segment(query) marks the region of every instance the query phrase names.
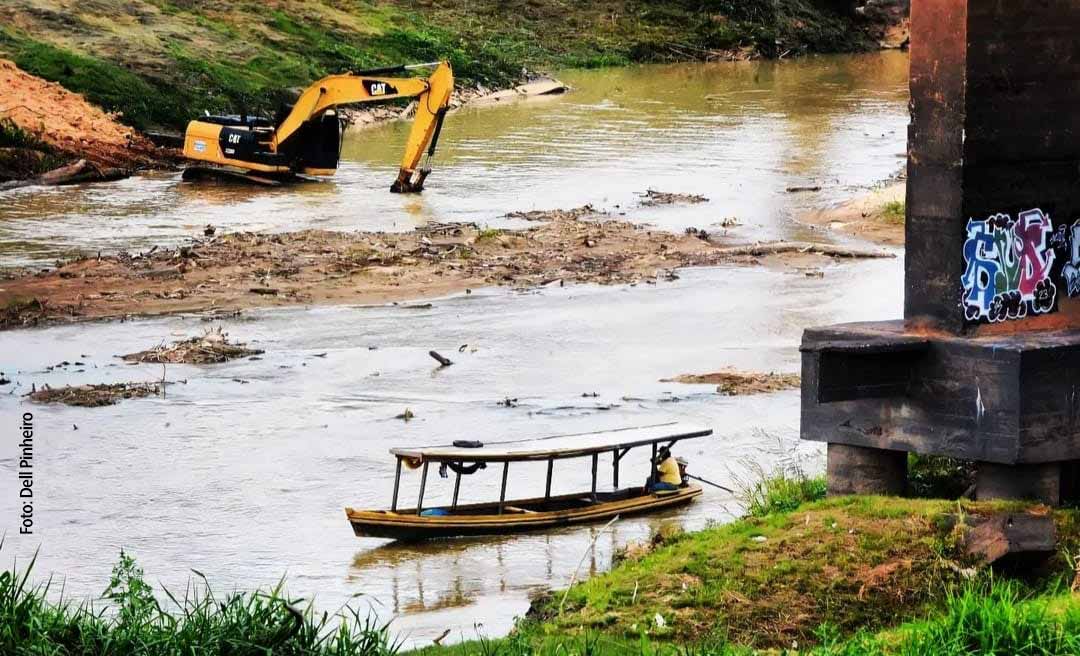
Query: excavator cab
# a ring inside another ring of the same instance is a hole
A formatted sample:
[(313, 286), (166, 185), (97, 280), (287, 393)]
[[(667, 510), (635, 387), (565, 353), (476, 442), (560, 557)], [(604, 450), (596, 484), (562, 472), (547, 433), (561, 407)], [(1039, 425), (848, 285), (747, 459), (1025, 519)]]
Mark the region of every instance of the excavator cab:
[[(184, 171), (184, 180), (191, 180), (224, 173), (243, 180), (265, 184), (279, 184), (300, 175), (331, 176), (336, 172), (341, 150), (344, 126), (335, 108), (341, 105), (413, 97), (417, 98), (417, 110), (397, 178), (391, 188), (394, 193), (413, 193), (421, 191), (430, 169), (419, 167), (422, 156), (433, 156), (453, 88), (453, 74), (448, 62), (382, 68), (323, 78), (306, 89), (291, 108), (283, 108), (276, 120), (243, 115), (206, 116), (190, 122), (185, 133), (184, 155), (189, 159), (214, 165), (213, 169), (194, 165)], [(430, 67), (435, 69), (430, 77), (387, 78), (383, 75)]]
[(279, 146), (279, 150), (298, 164), (299, 173), (320, 176), (332, 176), (336, 171), (341, 151), (344, 132), (343, 122), (335, 111), (329, 110), (318, 117), (314, 117), (305, 122), (295, 134), (294, 138)]

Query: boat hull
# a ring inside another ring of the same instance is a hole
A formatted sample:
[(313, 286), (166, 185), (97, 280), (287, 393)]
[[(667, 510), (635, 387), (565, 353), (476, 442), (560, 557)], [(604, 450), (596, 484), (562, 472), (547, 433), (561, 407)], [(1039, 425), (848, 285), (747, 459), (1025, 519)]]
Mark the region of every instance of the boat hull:
[(703, 493), (700, 487), (689, 486), (664, 494), (634, 494), (629, 491), (599, 495), (597, 502), (590, 502), (588, 494), (567, 495), (546, 499), (507, 500), (504, 505), (504, 514), (498, 514), (498, 503), (476, 504), (459, 506), (451, 516), (421, 516), (413, 509), (404, 509), (397, 512), (345, 509), (356, 536), (384, 538), (408, 541), (443, 538), (510, 534), (605, 521), (617, 516), (621, 517), (651, 513), (688, 504)]

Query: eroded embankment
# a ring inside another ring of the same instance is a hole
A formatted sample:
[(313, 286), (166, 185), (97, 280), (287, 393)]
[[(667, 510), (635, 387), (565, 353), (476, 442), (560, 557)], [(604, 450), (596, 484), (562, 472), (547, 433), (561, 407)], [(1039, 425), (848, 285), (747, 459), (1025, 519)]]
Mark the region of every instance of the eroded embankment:
[(100, 173), (114, 169), (128, 172), (140, 168), (161, 165), (167, 156), (135, 130), (118, 122), (118, 117), (87, 101), (83, 96), (20, 70), (12, 62), (0, 59), (0, 120), (4, 124), (0, 134), (0, 180), (31, 178), (58, 166), (82, 159)]
[(409, 233), (304, 231), (278, 234), (242, 233), (219, 234), (209, 225), (203, 234), (178, 247), (79, 259), (47, 271), (14, 271), (0, 285), (0, 326), (9, 328), (53, 321), (204, 311), (228, 311), (256, 307), (308, 304), (380, 303), (445, 295), (482, 286), (533, 287), (563, 283), (652, 284), (675, 278), (674, 268), (736, 262), (753, 264), (766, 255), (862, 257), (891, 256), (883, 253), (815, 244), (784, 243), (726, 246), (695, 230), (680, 234), (658, 231), (620, 220), (587, 206), (575, 209), (511, 214), (532, 225), (518, 230), (481, 229), (472, 223), (428, 226)]

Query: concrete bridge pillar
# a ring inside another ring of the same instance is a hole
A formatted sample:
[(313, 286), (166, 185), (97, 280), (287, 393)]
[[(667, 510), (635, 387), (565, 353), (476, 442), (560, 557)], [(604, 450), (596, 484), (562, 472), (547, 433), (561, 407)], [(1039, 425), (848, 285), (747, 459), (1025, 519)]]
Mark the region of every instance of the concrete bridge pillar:
[(912, 452), (960, 457), (980, 462), (976, 493), (981, 497), (1038, 498), (1055, 504), (1074, 487), (1071, 462), (1080, 458), (1080, 39), (1080, 3), (1071, 1), (1009, 2), (998, 0), (913, 0), (911, 11), (911, 122), (909, 127), (904, 320), (810, 328), (803, 335), (802, 438), (829, 443), (829, 485), (832, 492), (902, 492), (901, 453)]

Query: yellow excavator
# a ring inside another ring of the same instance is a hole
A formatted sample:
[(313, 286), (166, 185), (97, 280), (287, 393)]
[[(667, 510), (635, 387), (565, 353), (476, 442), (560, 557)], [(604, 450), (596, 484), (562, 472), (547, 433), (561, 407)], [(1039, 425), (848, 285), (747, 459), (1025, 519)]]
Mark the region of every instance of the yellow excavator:
[[(305, 175), (330, 176), (336, 172), (344, 130), (335, 110), (340, 105), (416, 97), (417, 107), (398, 175), (390, 190), (395, 193), (415, 193), (421, 191), (430, 168), (420, 166), (426, 149), (428, 159), (434, 154), (454, 84), (452, 69), (447, 61), (379, 68), (325, 77), (304, 90), (293, 106), (280, 112), (277, 120), (244, 115), (206, 116), (190, 122), (185, 132), (183, 153), (186, 158), (214, 166), (189, 166), (184, 172), (184, 180), (226, 176), (263, 184), (276, 184)], [(384, 77), (418, 69), (434, 69), (428, 77)]]

